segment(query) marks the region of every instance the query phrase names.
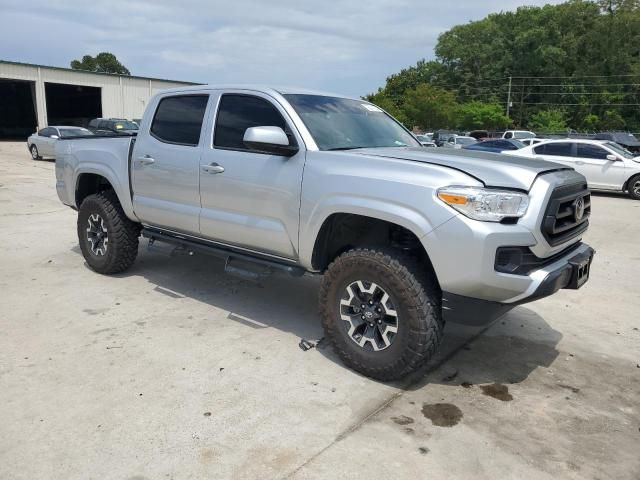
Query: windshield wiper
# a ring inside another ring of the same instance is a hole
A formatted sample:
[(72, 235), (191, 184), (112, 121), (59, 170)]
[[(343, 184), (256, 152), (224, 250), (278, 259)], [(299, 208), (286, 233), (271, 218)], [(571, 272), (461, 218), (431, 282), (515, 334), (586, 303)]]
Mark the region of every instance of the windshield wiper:
[(343, 147), (336, 147), (327, 149), (326, 151), (336, 151), (351, 150), (356, 149), (367, 148), (369, 147), (363, 146), (347, 146)]

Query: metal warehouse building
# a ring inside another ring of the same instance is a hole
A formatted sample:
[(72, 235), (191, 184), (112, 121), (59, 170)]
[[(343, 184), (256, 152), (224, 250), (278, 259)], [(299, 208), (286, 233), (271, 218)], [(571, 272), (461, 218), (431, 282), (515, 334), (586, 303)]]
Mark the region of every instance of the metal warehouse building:
[(124, 75), (85, 72), (78, 70), (4, 61), (0, 61), (0, 138), (24, 138), (40, 128), (50, 125), (70, 125), (85, 126), (92, 118), (107, 117), (133, 119), (141, 118), (149, 99), (160, 90), (185, 85), (193, 85), (193, 83)]

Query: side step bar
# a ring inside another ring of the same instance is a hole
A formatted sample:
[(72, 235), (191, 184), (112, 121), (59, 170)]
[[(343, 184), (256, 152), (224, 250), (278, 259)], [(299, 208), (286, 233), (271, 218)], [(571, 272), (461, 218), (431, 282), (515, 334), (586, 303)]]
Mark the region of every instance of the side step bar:
[(166, 243), (174, 246), (178, 249), (190, 254), (197, 252), (218, 257), (225, 260), (225, 272), (230, 274), (253, 279), (268, 276), (277, 271), (296, 277), (304, 275), (305, 269), (301, 267), (278, 262), (273, 260), (244, 253), (216, 244), (190, 239), (149, 228), (143, 228), (142, 236), (149, 239), (150, 249), (156, 241)]

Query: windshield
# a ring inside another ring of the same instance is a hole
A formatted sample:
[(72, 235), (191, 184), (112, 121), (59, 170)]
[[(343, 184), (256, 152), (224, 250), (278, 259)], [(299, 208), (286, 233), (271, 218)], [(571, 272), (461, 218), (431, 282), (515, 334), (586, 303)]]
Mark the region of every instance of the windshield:
[(119, 130), (138, 130), (138, 126), (136, 123), (129, 121), (119, 121), (114, 124), (114, 129)]
[(524, 148), (525, 146), (525, 144), (521, 141), (514, 139), (512, 139), (508, 141), (518, 149)]
[(624, 157), (625, 158), (630, 159), (634, 158), (634, 155), (629, 151), (618, 144), (614, 142), (608, 141), (609, 142), (605, 142), (605, 145), (619, 155)]
[(417, 147), (421, 146), (410, 133), (379, 108), (366, 102), (349, 99), (317, 95), (297, 94), (288, 94), (284, 96), (293, 107), (305, 124), (320, 150), (343, 150), (374, 147), (399, 147), (406, 146)]
[(80, 137), (94, 134), (90, 131), (83, 128), (60, 128), (59, 131), (62, 138), (67, 138)]
[(477, 141), (475, 138), (471, 137), (456, 137), (456, 142), (457, 144), (466, 145), (471, 145), (469, 144), (477, 143)]

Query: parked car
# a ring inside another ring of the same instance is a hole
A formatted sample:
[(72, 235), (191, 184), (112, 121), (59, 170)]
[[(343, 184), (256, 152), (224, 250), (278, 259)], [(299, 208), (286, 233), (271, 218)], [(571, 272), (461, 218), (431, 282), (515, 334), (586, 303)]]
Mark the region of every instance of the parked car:
[(503, 133), (502, 138), (506, 139), (510, 139), (512, 138), (520, 140), (528, 138), (536, 137), (536, 134), (534, 132), (522, 130), (508, 130)]
[(31, 154), (33, 160), (38, 160), (47, 157), (55, 157), (55, 143), (60, 138), (71, 138), (94, 135), (87, 129), (81, 127), (69, 126), (50, 126), (42, 129), (28, 137), (27, 142), (27, 147)]
[(532, 138), (526, 138), (519, 140), (520, 142), (526, 146), (534, 145), (542, 142), (546, 139), (530, 137)]
[(438, 130), (433, 133), (432, 140), (439, 147), (441, 147), (447, 140), (447, 139), (453, 135), (457, 135), (459, 132), (448, 130)]
[(139, 127), (137, 123), (125, 119), (107, 118), (97, 118), (90, 121), (88, 125), (88, 128), (98, 135), (111, 135), (115, 134), (122, 135), (130, 135), (137, 134)]
[(459, 149), (465, 146), (473, 144), (477, 142), (476, 138), (466, 136), (456, 135), (448, 137), (446, 141), (441, 146), (446, 148), (450, 148)]
[[(588, 204), (590, 196), (584, 177), (570, 168), (551, 163), (499, 156), (492, 162), (474, 160), (481, 152), (442, 151), (422, 148), (410, 132), (377, 107), (362, 100), (316, 94), (304, 90), (239, 87), (197, 86), (162, 91), (149, 101), (138, 137), (100, 137), (60, 141), (56, 147), (56, 186), (60, 201), (78, 210), (77, 233), (82, 253), (89, 267), (104, 275), (127, 270), (136, 258), (140, 233), (153, 242), (163, 242), (185, 251), (223, 256), (227, 272), (255, 278), (277, 271), (301, 277), (304, 273), (323, 275), (319, 293), (319, 309), (326, 336), (347, 366), (379, 380), (397, 379), (421, 367), (437, 352), (446, 319), (456, 317), (483, 323), (517, 305), (552, 294), (562, 288), (577, 289), (587, 281), (594, 250), (580, 241), (588, 226), (588, 206), (568, 218), (558, 216), (577, 203)], [(287, 302), (286, 295), (272, 301)]]
[(426, 135), (422, 135), (418, 134), (420, 135), (416, 135), (416, 137), (423, 147), (436, 147), (436, 144), (432, 141), (431, 136), (424, 134)]
[(498, 153), (501, 153), (505, 151), (516, 150), (524, 148), (524, 144), (518, 140), (512, 139), (497, 139), (493, 140), (487, 140), (461, 147), (466, 150), (473, 150), (486, 151)]
[(469, 136), (474, 138), (478, 141), (482, 141), (486, 140), (490, 138), (490, 133), (486, 130), (474, 130), (467, 133), (466, 136)]
[(607, 132), (603, 133), (599, 133), (594, 136), (594, 139), (599, 140), (606, 140), (614, 142), (620, 145), (630, 151), (634, 153), (640, 154), (640, 142), (633, 134), (625, 132)]
[(555, 162), (569, 166), (585, 176), (591, 189), (627, 192), (633, 199), (640, 200), (640, 157), (636, 157), (630, 152), (615, 142), (604, 140), (564, 139), (562, 140), (550, 140), (512, 152), (505, 153), (526, 157)]

